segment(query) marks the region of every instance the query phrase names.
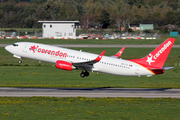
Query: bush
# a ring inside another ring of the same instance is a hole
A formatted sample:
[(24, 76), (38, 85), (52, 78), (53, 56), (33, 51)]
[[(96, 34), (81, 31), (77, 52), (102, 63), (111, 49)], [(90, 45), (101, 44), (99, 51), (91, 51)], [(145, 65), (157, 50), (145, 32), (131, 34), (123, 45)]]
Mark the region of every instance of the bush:
[(130, 28), (128, 28), (128, 32), (135, 32)]
[(142, 31), (145, 33), (151, 33), (151, 31), (146, 29), (147, 30)]
[(166, 28), (162, 28), (160, 29), (161, 33), (169, 33), (168, 27), (164, 27)]

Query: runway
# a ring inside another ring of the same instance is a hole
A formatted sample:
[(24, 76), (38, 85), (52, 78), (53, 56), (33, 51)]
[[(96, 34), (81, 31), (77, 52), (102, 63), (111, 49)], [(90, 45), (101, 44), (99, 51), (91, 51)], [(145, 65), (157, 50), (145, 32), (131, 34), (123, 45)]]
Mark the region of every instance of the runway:
[[(49, 44), (49, 45), (61, 47), (78, 47), (82, 48), (89, 47), (97, 47), (95, 48), (102, 47), (100, 48), (105, 47), (105, 48), (108, 47), (115, 47), (120, 48), (125, 46), (131, 48), (155, 48), (159, 46), (160, 45), (138, 45), (124, 44), (125, 45), (121, 44), (122, 45), (118, 44), (117, 45), (113, 44)], [(4, 47), (10, 44), (0, 44), (0, 47)], [(173, 45), (173, 48), (180, 48), (180, 45)]]
[(0, 87), (0, 96), (3, 97), (30, 97), (37, 96), (62, 97), (78, 97), (78, 96), (90, 98), (94, 98), (113, 97), (133, 97), (152, 98), (169, 98), (167, 97), (176, 98), (180, 98), (180, 89), (157, 89), (145, 88), (147, 89), (139, 88), (16, 88), (4, 87)]

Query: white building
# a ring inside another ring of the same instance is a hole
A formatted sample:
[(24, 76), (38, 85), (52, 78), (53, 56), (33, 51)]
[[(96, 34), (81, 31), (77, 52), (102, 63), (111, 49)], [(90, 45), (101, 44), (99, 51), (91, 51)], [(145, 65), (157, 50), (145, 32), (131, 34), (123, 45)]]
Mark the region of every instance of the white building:
[(135, 31), (138, 30), (154, 30), (154, 25), (152, 24), (129, 24), (129, 28), (130, 28)]
[(76, 28), (75, 23), (79, 23), (79, 21), (38, 21), (38, 23), (42, 23), (42, 36), (48, 38), (54, 37), (52, 38), (57, 39), (62, 39), (62, 38), (66, 39), (70, 38), (72, 39), (76, 39)]

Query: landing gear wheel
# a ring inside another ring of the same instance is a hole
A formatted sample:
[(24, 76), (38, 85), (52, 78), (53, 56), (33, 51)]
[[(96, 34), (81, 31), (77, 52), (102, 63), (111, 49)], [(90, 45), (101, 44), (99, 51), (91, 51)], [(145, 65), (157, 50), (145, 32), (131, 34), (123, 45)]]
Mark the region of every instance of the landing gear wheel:
[(86, 69), (85, 73), (83, 70), (82, 73), (80, 75), (83, 79), (85, 76), (89, 76), (89, 73)]
[(84, 74), (86, 75), (84, 76), (89, 76), (89, 72), (86, 71)]
[(85, 77), (85, 76), (84, 72), (83, 72), (79, 75), (83, 78)]
[(17, 62), (20, 64), (23, 62), (20, 60)]

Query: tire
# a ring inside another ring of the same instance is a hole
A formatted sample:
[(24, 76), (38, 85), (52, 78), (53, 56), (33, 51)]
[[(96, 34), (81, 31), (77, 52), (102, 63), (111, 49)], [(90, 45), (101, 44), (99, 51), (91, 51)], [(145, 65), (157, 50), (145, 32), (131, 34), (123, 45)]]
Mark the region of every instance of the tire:
[(89, 76), (89, 72), (85, 72), (85, 74), (84, 72), (85, 76)]
[(83, 78), (85, 77), (85, 74), (83, 72), (79, 75)]
[(17, 62), (20, 64), (23, 62), (20, 60)]

